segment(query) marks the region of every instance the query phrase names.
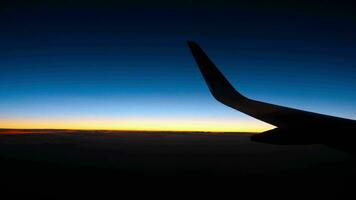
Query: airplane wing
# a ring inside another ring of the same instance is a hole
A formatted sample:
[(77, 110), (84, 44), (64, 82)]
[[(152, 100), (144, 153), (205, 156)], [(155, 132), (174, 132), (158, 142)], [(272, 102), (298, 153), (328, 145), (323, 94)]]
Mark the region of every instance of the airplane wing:
[[(234, 89), (234, 88), (199, 46), (199, 45), (191, 41), (187, 41), (188, 45), (199, 68), (214, 98), (220, 102), (230, 107), (240, 111), (255, 118), (273, 125), (277, 127), (277, 128), (255, 136), (253, 139), (260, 140), (267, 139), (276, 138), (283, 143), (283, 141), (288, 141), (291, 143), (298, 141), (301, 143), (324, 143), (319, 141), (321, 137), (327, 139), (329, 134), (325, 134), (326, 130), (328, 133), (332, 130), (345, 130), (349, 132), (350, 127), (356, 128), (356, 121), (348, 119), (310, 112), (286, 107), (258, 101), (247, 98)], [(303, 130), (304, 133), (306, 129), (315, 131), (318, 130), (312, 137), (310, 134), (307, 141), (304, 136), (302, 139), (298, 130)], [(351, 134), (347, 132), (347, 136)]]

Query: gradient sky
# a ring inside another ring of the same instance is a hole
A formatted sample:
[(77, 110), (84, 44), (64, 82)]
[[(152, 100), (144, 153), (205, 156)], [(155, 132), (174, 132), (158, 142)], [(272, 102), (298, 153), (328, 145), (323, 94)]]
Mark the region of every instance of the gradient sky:
[(178, 3), (165, 3), (158, 1), (148, 4), (137, 1), (133, 3), (99, 3), (95, 1), (78, 1), (74, 4), (67, 1), (12, 1), (17, 3), (2, 3), (0, 10), (0, 128), (69, 128), (94, 129), (175, 130), (214, 131), (262, 131), (273, 127), (220, 104), (212, 98), (186, 45), (185, 40), (197, 41), (240, 92), (251, 98), (281, 105), (348, 118), (356, 119), (356, 22), (356, 18), (351, 5), (338, 4), (302, 3), (287, 4), (283, 3), (234, 3), (213, 1), (207, 4), (196, 1), (182, 1)]

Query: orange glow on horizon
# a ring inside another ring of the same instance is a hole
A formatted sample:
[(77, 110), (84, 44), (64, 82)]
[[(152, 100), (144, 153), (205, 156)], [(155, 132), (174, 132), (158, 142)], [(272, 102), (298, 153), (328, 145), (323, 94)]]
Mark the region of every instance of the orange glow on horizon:
[(89, 130), (116, 130), (139, 131), (191, 131), (214, 132), (262, 132), (274, 128), (274, 127), (268, 124), (256, 121), (239, 121), (228, 119), (184, 119), (140, 119), (134, 118), (136, 119), (0, 119), (0, 128), (23, 129), (66, 129)]

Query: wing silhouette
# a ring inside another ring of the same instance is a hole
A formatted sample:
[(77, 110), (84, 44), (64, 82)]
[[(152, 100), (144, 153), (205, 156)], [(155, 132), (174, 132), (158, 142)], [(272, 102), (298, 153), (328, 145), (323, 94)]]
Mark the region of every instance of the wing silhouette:
[[(258, 101), (250, 99), (244, 96), (237, 91), (233, 87), (199, 46), (199, 45), (192, 41), (187, 41), (188, 45), (197, 64), (214, 98), (220, 102), (230, 107), (240, 111), (257, 119), (268, 123), (277, 127), (277, 128), (263, 133), (252, 136), (252, 140), (262, 142), (277, 144), (307, 144), (320, 143), (325, 144), (347, 151), (355, 149), (354, 145), (348, 144), (347, 139), (355, 139), (356, 129), (356, 121), (354, 120), (337, 117), (300, 110)], [(343, 139), (334, 139), (344, 137)]]

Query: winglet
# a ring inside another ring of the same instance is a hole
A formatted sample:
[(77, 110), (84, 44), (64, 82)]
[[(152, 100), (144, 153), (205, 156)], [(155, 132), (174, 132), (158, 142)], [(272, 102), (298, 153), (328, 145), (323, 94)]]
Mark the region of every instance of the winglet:
[(187, 41), (188, 45), (197, 64), (208, 86), (210, 91), (215, 98), (219, 101), (230, 106), (231, 100), (237, 101), (235, 100), (243, 100), (247, 98), (237, 92), (234, 88), (223, 75), (209, 58), (199, 46), (198, 44), (192, 41)]

